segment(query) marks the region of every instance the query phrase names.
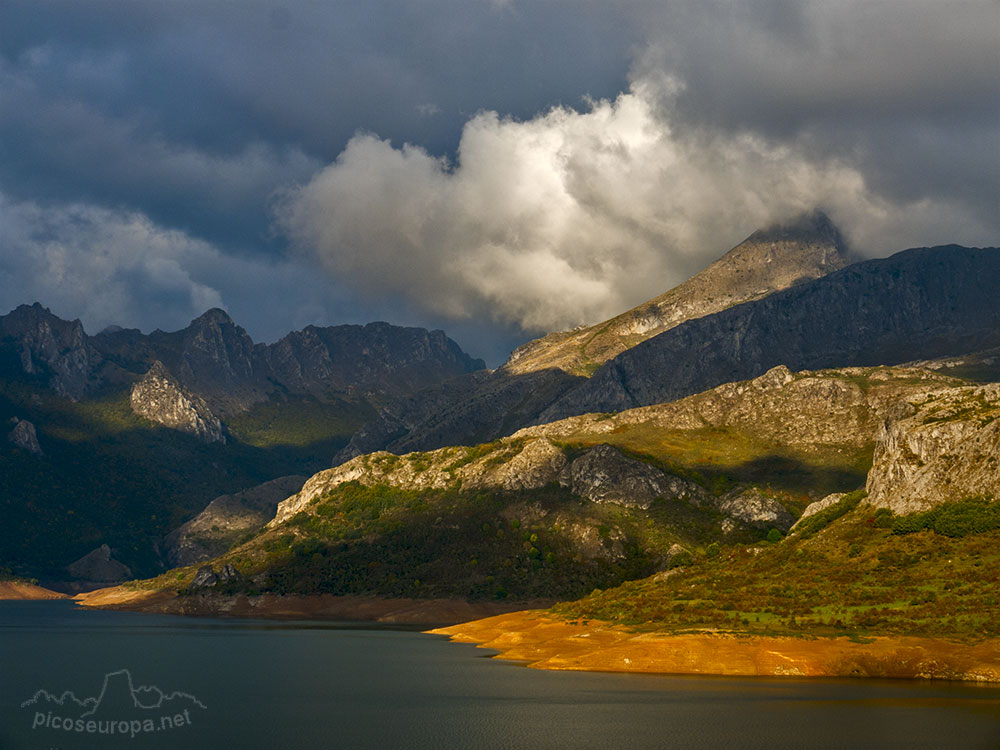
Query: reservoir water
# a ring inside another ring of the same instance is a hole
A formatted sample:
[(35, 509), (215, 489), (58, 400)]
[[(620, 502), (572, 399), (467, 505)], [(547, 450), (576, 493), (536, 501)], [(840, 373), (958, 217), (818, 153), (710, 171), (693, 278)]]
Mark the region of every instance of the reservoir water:
[(411, 630), (342, 623), (203, 619), (82, 610), (65, 601), (48, 602), (0, 602), (0, 750), (71, 748), (295, 749), (302, 748), (420, 749), (677, 748), (838, 748), (996, 750), (1000, 747), (1000, 688), (941, 682), (712, 678), (540, 671), (489, 658), (490, 652)]

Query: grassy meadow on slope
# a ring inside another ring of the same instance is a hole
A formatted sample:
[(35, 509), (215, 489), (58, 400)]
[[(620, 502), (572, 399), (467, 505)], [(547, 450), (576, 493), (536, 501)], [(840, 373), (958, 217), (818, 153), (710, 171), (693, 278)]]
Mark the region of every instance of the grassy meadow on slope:
[[(720, 514), (679, 501), (658, 500), (647, 510), (584, 501), (558, 485), (522, 491), (441, 489), (410, 490), (346, 482), (321, 495), (304, 513), (243, 543), (212, 563), (217, 567), (230, 563), (251, 581), (238, 589), (244, 592), (361, 594), (420, 597), (455, 596), (474, 600), (491, 599), (567, 598), (581, 595), (597, 586), (610, 586), (649, 574), (668, 564), (668, 549), (677, 542), (701, 550), (717, 536)], [(186, 589), (196, 566), (168, 573), (145, 586)], [(737, 535), (748, 542), (760, 534), (746, 529)]]
[(552, 612), (573, 622), (591, 619), (621, 623), (640, 629), (667, 632), (709, 630), (774, 635), (833, 636), (914, 635), (973, 640), (1000, 635), (1000, 502), (973, 499), (944, 505), (928, 518), (895, 517), (887, 510), (876, 510), (858, 501), (858, 495), (845, 497), (840, 506), (779, 543), (714, 549), (687, 567), (591, 594), (575, 602), (558, 605)]

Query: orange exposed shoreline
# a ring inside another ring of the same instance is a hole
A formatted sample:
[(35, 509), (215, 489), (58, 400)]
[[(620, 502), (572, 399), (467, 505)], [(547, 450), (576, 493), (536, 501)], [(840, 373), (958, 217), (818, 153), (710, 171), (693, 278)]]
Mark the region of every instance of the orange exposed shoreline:
[(877, 637), (861, 643), (847, 638), (802, 638), (710, 633), (673, 634), (632, 632), (621, 626), (591, 620), (587, 625), (573, 624), (548, 616), (539, 609), (496, 616), (427, 632), (450, 636), (453, 641), (472, 643), (501, 652), (495, 657), (526, 662), (528, 666), (541, 669), (743, 676), (860, 677), (944, 679), (1000, 683), (1000, 638), (971, 644), (916, 637)]
[[(310, 595), (299, 596), (266, 594), (254, 597), (213, 595), (178, 596), (173, 592), (135, 589), (118, 586), (75, 595), (74, 599), (82, 607), (179, 615), (245, 617), (272, 619), (318, 619), (431, 625), (445, 623), (455, 623), (522, 609), (531, 603), (470, 602), (458, 599), (394, 599), (358, 596)], [(536, 602), (534, 606), (548, 606), (548, 602)]]
[(17, 581), (0, 581), (0, 600), (47, 600), (69, 598), (65, 595), (33, 584)]

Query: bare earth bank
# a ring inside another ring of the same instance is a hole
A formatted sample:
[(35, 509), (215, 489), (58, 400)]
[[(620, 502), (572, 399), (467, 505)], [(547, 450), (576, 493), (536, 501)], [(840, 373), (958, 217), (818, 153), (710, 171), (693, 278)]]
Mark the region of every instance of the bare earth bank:
[(253, 617), (277, 619), (319, 619), (417, 624), (456, 623), (523, 609), (527, 606), (548, 606), (553, 602), (470, 602), (458, 599), (393, 599), (357, 596), (311, 595), (303, 596), (263, 594), (255, 597), (211, 595), (178, 596), (172, 592), (140, 590), (119, 586), (79, 594), (73, 598), (84, 607), (154, 613), (206, 616)]
[(67, 598), (66, 595), (32, 584), (28, 583), (13, 581), (0, 581), (0, 600), (36, 600), (59, 599)]
[(945, 679), (1000, 683), (1000, 638), (971, 644), (916, 637), (879, 637), (858, 641), (845, 638), (793, 638), (711, 633), (673, 634), (632, 632), (621, 626), (592, 620), (584, 624), (570, 624), (536, 610), (516, 612), (429, 631), (499, 651), (497, 658), (524, 661), (528, 666), (541, 669), (747, 676), (874, 677)]

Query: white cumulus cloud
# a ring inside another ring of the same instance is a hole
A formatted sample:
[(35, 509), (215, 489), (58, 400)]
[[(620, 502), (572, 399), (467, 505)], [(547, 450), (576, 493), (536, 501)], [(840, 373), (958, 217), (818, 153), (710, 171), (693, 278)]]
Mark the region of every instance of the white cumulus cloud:
[(398, 147), (370, 133), (355, 136), (336, 160), (301, 187), (286, 194), (277, 209), (278, 223), (303, 251), (315, 255), (333, 275), (371, 294), (406, 300), (414, 309), (457, 319), (485, 315), (532, 331), (563, 328), (607, 318), (672, 286), (709, 263), (756, 228), (818, 206), (825, 208), (863, 251), (881, 253), (904, 248), (908, 239), (954, 241), (975, 233), (955, 206), (891, 204), (868, 189), (860, 171), (842, 160), (814, 157), (795, 144), (773, 144), (758, 135), (682, 127), (670, 121), (670, 103), (683, 87), (667, 75), (641, 76), (615, 100), (590, 101), (584, 112), (558, 106), (525, 122), (482, 111), (465, 124), (454, 164), (409, 144)]

